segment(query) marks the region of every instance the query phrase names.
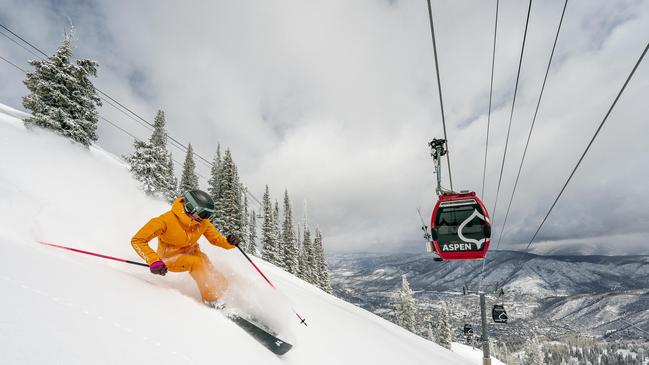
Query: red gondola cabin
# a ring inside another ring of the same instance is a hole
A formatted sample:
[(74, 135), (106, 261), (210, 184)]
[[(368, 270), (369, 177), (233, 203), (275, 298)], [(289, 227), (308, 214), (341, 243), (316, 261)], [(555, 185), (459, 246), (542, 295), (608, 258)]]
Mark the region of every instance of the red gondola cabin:
[(441, 194), (434, 208), (431, 219), (432, 247), (442, 260), (471, 260), (484, 259), (490, 244), (491, 229), (488, 213), (484, 205), (474, 192)]

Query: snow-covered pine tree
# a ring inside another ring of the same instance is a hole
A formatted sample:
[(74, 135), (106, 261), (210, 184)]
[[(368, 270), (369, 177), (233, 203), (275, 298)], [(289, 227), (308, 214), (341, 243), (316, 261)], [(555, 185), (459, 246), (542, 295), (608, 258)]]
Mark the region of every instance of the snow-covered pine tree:
[(222, 206), (222, 195), (219, 189), (219, 184), (221, 169), (221, 162), (220, 145), (219, 145), (211, 167), (210, 178), (208, 181), (208, 192), (212, 198), (214, 202), (215, 208), (215, 213), (212, 219), (212, 223), (216, 226), (217, 230), (222, 228), (217, 221), (217, 217), (222, 217), (224, 213)]
[(164, 194), (167, 201), (172, 202), (176, 199), (176, 197), (180, 195), (178, 191), (178, 185), (177, 180), (174, 173), (173, 160), (171, 153), (167, 153), (167, 167), (166, 171), (168, 175), (164, 181), (166, 181), (166, 185), (164, 189)]
[(402, 286), (397, 293), (395, 305), (395, 311), (397, 322), (400, 326), (413, 333), (417, 333), (416, 312), (416, 304), (412, 295), (413, 293), (409, 285), (406, 275), (402, 275)]
[(527, 365), (544, 365), (544, 355), (540, 344), (537, 337), (535, 336), (529, 340), (525, 348), (525, 358), (524, 363)]
[(177, 197), (176, 180), (173, 170), (173, 162), (171, 154), (167, 151), (166, 142), (165, 120), (163, 111), (158, 111), (155, 119), (154, 130), (148, 142), (136, 140), (134, 143), (135, 152), (131, 155), (123, 157), (128, 163), (131, 171), (137, 180), (141, 182), (142, 189), (149, 195), (172, 202)]
[(239, 190), (241, 192), (239, 196), (243, 198), (243, 203), (240, 209), (241, 214), (240, 219), (240, 238), (242, 246), (245, 250), (248, 250), (248, 241), (249, 235), (248, 231), (249, 227), (249, 219), (248, 202), (247, 197), (244, 192), (245, 187), (241, 184)]
[(332, 290), (328, 268), (325, 258), (323, 244), (323, 240), (321, 232), (318, 226), (317, 228), (316, 226), (315, 237), (313, 244), (314, 257), (315, 265), (315, 269), (317, 273), (318, 282), (315, 284), (319, 287), (324, 291), (328, 293), (332, 293)]
[(102, 104), (91, 81), (90, 76), (96, 77), (98, 64), (95, 60), (83, 59), (76, 60), (75, 64), (71, 64), (73, 29), (65, 37), (63, 42), (54, 55), (41, 60), (30, 60), (29, 62), (36, 70), (27, 73), (24, 83), (31, 93), (23, 98), (23, 104), (25, 108), (31, 111), (32, 116), (23, 120), (27, 127), (39, 127), (50, 129), (87, 147), (93, 142), (98, 140), (97, 132), (98, 114), (97, 108)]
[(257, 237), (257, 231), (256, 214), (254, 210), (252, 210), (250, 216), (248, 231), (248, 242), (247, 247), (249, 253), (255, 256), (259, 256), (259, 254), (256, 241)]
[(308, 223), (306, 211), (306, 201), (305, 204), (305, 212), (303, 226), (303, 235), (301, 255), (301, 264), (300, 271), (297, 276), (308, 282), (313, 284), (315, 281), (315, 275), (314, 270), (315, 270), (313, 249), (313, 245), (311, 239), (310, 230), (308, 226)]
[(155, 152), (161, 160), (160, 164), (166, 164), (167, 168), (166, 171), (167, 176), (162, 179), (160, 188), (168, 201), (171, 202), (179, 195), (177, 180), (174, 173), (172, 156), (167, 147), (167, 143), (166, 120), (164, 111), (158, 110), (154, 119), (154, 130), (149, 141), (153, 148), (157, 150)]
[(446, 302), (443, 302), (439, 311), (436, 328), (437, 329), (435, 341), (439, 345), (448, 349), (451, 349), (452, 343), (452, 334), (448, 309)]
[(262, 258), (268, 262), (275, 263), (279, 261), (279, 253), (276, 246), (275, 241), (273, 217), (273, 209), (270, 197), (269, 188), (266, 184), (266, 189), (262, 199), (262, 213), (263, 219), (261, 232), (262, 254)]
[(297, 240), (295, 233), (295, 228), (294, 226), (292, 209), (287, 189), (285, 190), (284, 201), (284, 218), (282, 226), (282, 235), (281, 239), (283, 251), (284, 266), (289, 273), (296, 274), (298, 270), (298, 264), (299, 256)]
[(154, 119), (154, 130), (150, 138), (150, 142), (154, 145), (164, 147), (166, 148), (167, 144), (166, 121), (165, 115), (163, 111), (159, 109)]
[(280, 218), (278, 201), (276, 199), (274, 206), (272, 218), (273, 228), (273, 232), (275, 248), (278, 254), (276, 263), (274, 262), (275, 265), (287, 271), (285, 264), (285, 260), (284, 256), (285, 252), (281, 239)]
[(432, 324), (430, 321), (427, 321), (427, 338), (432, 341), (435, 341), (435, 336), (433, 331)]
[(195, 165), (193, 153), (193, 148), (190, 142), (188, 146), (186, 157), (184, 162), (182, 175), (179, 188), (182, 193), (192, 190), (199, 189), (199, 185), (198, 178), (195, 172)]
[(221, 163), (217, 189), (219, 197), (218, 207), (221, 214), (217, 211), (215, 215), (216, 227), (224, 234), (233, 234), (241, 238), (241, 217), (242, 213), (241, 192), (241, 185), (239, 181), (236, 165), (235, 165), (229, 150), (227, 148), (225, 154)]

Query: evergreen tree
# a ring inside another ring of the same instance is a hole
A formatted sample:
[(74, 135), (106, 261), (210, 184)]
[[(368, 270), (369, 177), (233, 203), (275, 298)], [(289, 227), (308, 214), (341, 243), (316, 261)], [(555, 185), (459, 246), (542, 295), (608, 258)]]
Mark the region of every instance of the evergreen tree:
[(167, 151), (164, 113), (159, 110), (155, 119), (154, 130), (148, 142), (136, 140), (134, 143), (135, 152), (131, 155), (124, 157), (128, 164), (131, 171), (137, 180), (140, 181), (142, 188), (148, 195), (154, 196), (171, 202), (177, 197), (176, 180), (173, 169), (173, 162), (171, 154)]
[(415, 301), (412, 295), (413, 293), (409, 286), (409, 284), (405, 274), (402, 277), (402, 286), (397, 293), (395, 305), (397, 324), (409, 331), (413, 333), (417, 333), (416, 318), (416, 306)]
[(244, 187), (241, 184), (240, 189), (241, 195), (243, 195), (243, 204), (240, 210), (241, 214), (240, 219), (241, 217), (240, 228), (240, 236), (241, 242), (246, 250), (248, 249), (248, 243), (247, 243), (249, 236), (248, 230), (249, 228), (249, 220), (248, 203), (247, 196), (243, 192)]
[(98, 140), (97, 132), (98, 114), (97, 108), (102, 105), (89, 76), (97, 76), (98, 62), (88, 59), (80, 59), (71, 64), (73, 31), (66, 35), (62, 44), (55, 54), (42, 60), (34, 60), (28, 61), (36, 70), (27, 73), (24, 83), (31, 93), (23, 98), (23, 104), (26, 109), (30, 110), (32, 115), (23, 121), (27, 127), (39, 127), (49, 129), (87, 147), (93, 142)]
[(315, 257), (315, 269), (317, 272), (316, 276), (318, 280), (317, 285), (324, 291), (328, 293), (332, 292), (329, 273), (327, 264), (325, 258), (323, 246), (323, 242), (322, 235), (318, 227), (316, 227), (315, 237), (313, 245), (313, 249)]
[(446, 302), (444, 302), (439, 312), (437, 323), (436, 343), (445, 348), (451, 349), (452, 339), (452, 334), (451, 327), (449, 321), (449, 315), (448, 308)]
[(315, 277), (314, 272), (314, 260), (313, 245), (311, 239), (310, 230), (308, 226), (308, 222), (306, 210), (306, 201), (305, 203), (305, 212), (303, 224), (303, 235), (301, 255), (301, 270), (297, 276), (308, 282), (313, 284), (315, 282), (314, 277)]
[(277, 261), (273, 263), (279, 267), (287, 271), (285, 264), (284, 253), (283, 248), (281, 242), (281, 231), (279, 221), (280, 220), (279, 213), (279, 206), (277, 201), (275, 201), (272, 218), (273, 229), (272, 229), (274, 240), (275, 249), (277, 253)]
[(154, 129), (153, 133), (150, 138), (151, 143), (156, 146), (167, 147), (166, 119), (163, 111), (159, 109), (154, 119)]
[(293, 219), (292, 209), (287, 189), (285, 190), (284, 201), (284, 218), (282, 226), (282, 235), (281, 240), (283, 251), (284, 266), (289, 273), (296, 274), (298, 270), (298, 266), (299, 256), (297, 239), (295, 235), (295, 229)]
[(544, 357), (542, 349), (537, 337), (535, 336), (528, 342), (525, 351), (525, 364), (530, 365), (544, 365)]
[(210, 178), (208, 181), (208, 192), (212, 198), (214, 202), (215, 208), (215, 213), (212, 219), (212, 221), (218, 229), (222, 228), (217, 222), (217, 217), (222, 217), (225, 213), (223, 209), (222, 199), (222, 195), (219, 189), (219, 185), (221, 170), (221, 163), (220, 144), (217, 148), (216, 154), (213, 161), (210, 173)]
[(252, 210), (250, 215), (250, 219), (248, 231), (248, 243), (247, 245), (249, 253), (257, 257), (259, 254), (256, 243), (257, 233), (256, 214), (254, 210)]
[(165, 180), (164, 195), (167, 201), (173, 202), (179, 194), (177, 190), (178, 183), (174, 173), (173, 160), (171, 153), (167, 153), (166, 158), (166, 167), (165, 174), (166, 172)]
[(220, 170), (217, 189), (219, 200), (219, 207), (220, 214), (216, 213), (214, 218), (217, 228), (224, 234), (232, 234), (241, 237), (242, 206), (241, 191), (241, 187), (236, 166), (233, 160), (229, 149), (227, 149), (220, 165)]
[(193, 153), (193, 149), (191, 143), (188, 146), (187, 152), (183, 167), (183, 171), (180, 183), (179, 189), (183, 193), (187, 191), (199, 189), (198, 178), (195, 172), (195, 165)]
[(261, 235), (262, 251), (262, 258), (267, 261), (274, 264), (279, 262), (279, 254), (275, 242), (275, 238), (273, 218), (273, 208), (270, 199), (270, 195), (268, 185), (266, 185), (266, 189), (262, 199), (262, 211), (263, 218)]
[(154, 119), (154, 130), (149, 141), (153, 148), (157, 150), (155, 153), (157, 154), (161, 165), (166, 165), (165, 175), (159, 187), (168, 201), (171, 202), (179, 195), (177, 189), (178, 187), (177, 180), (174, 174), (172, 154), (167, 150), (167, 143), (166, 120), (164, 112), (159, 109)]

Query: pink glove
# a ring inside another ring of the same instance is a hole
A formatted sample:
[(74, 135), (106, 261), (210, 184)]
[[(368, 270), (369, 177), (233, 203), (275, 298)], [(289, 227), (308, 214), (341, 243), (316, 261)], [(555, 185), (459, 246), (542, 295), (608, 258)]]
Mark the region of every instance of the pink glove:
[(155, 274), (164, 276), (168, 271), (167, 267), (163, 261), (156, 261), (149, 266), (152, 273)]

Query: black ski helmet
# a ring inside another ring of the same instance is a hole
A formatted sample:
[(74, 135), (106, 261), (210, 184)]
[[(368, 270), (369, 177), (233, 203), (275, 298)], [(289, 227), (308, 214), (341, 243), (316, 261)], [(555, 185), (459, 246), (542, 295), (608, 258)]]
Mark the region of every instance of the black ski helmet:
[(212, 199), (209, 194), (203, 191), (199, 190), (190, 190), (183, 195), (184, 199), (184, 207), (185, 211), (189, 214), (196, 214), (199, 218), (204, 219), (208, 218), (214, 214), (214, 203)]

